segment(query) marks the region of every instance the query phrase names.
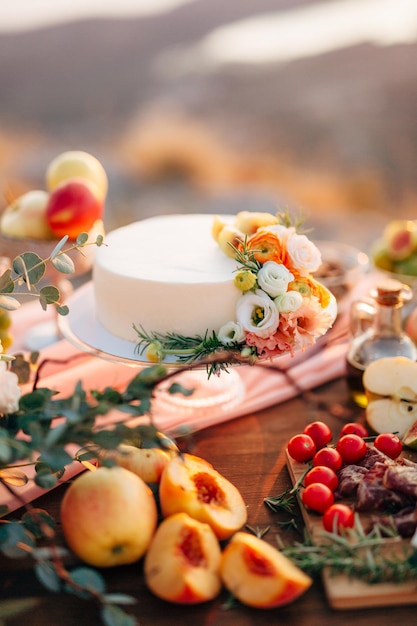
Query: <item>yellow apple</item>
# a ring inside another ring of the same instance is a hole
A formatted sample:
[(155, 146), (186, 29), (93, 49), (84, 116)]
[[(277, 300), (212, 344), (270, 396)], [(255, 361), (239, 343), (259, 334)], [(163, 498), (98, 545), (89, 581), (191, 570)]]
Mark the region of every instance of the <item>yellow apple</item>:
[(145, 581), (149, 589), (158, 597), (165, 600), (181, 604), (194, 604), (204, 602), (212, 599), (218, 595), (222, 585), (219, 572), (221, 557), (221, 551), (219, 542), (209, 525), (200, 522), (192, 518), (185, 513), (178, 513), (162, 521), (157, 530), (145, 557), (144, 565)]
[(36, 239), (53, 239), (53, 235), (46, 218), (46, 210), (49, 200), (49, 192), (42, 190), (31, 190), (20, 196), (9, 205), (4, 211), (1, 216), (0, 223), (0, 230), (3, 235), (7, 237), (19, 239), (23, 238)]
[(238, 532), (231, 539), (223, 551), (220, 570), (223, 583), (228, 590), (242, 603), (255, 608), (273, 608), (293, 602), (311, 586), (313, 580), (296, 566), (283, 554), (279, 550), (260, 538), (245, 532)]
[(147, 483), (159, 483), (163, 471), (175, 452), (168, 451), (161, 448), (139, 448), (135, 446), (127, 444), (120, 444), (115, 452), (111, 454), (117, 464), (127, 469), (141, 477)]
[(157, 525), (157, 507), (151, 491), (144, 481), (125, 468), (115, 466), (110, 468), (101, 467), (93, 471), (87, 471), (76, 478), (70, 485), (61, 502), (61, 518), (63, 534), (69, 547), (80, 559), (93, 566), (100, 567), (107, 567), (135, 562), (143, 556), (149, 546)]
[(105, 169), (99, 160), (89, 153), (78, 150), (62, 152), (50, 162), (46, 171), (46, 182), (48, 190), (52, 191), (62, 183), (74, 178), (84, 178), (93, 183), (97, 191), (100, 200), (104, 200), (107, 194), (108, 188), (108, 178)]
[(165, 518), (179, 512), (185, 512), (195, 519), (210, 525), (218, 538), (222, 540), (229, 537), (247, 522), (247, 508), (242, 496), (238, 489), (209, 463), (200, 457), (185, 453), (172, 458), (165, 468), (162, 474), (159, 489), (159, 497), (162, 514)]

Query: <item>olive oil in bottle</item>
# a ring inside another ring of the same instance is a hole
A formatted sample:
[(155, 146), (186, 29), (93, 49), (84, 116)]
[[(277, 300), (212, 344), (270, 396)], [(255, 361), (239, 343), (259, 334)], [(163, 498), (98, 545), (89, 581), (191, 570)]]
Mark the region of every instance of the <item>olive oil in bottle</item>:
[[(389, 279), (376, 287), (371, 293), (374, 302), (372, 323), (366, 325), (366, 329), (356, 329), (352, 323), (353, 332), (347, 356), (346, 369), (347, 382), (352, 400), (363, 409), (367, 407), (367, 399), (362, 380), (363, 374), (366, 368), (371, 362), (384, 357), (404, 356), (417, 361), (417, 347), (408, 335), (403, 331), (401, 310), (405, 302), (411, 299), (412, 293), (410, 288), (398, 281)], [(355, 302), (352, 306), (352, 316), (355, 317)]]

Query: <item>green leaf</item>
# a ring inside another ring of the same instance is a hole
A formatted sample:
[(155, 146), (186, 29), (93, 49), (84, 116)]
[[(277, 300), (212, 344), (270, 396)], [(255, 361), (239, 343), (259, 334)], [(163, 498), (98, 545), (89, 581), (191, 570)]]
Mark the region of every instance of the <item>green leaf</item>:
[(56, 245), (52, 252), (50, 256), (52, 262), (54, 260), (56, 256), (60, 253), (68, 239), (68, 235), (65, 235)]
[(58, 446), (51, 449), (43, 449), (40, 458), (39, 456), (39, 461), (46, 464), (54, 471), (58, 471), (67, 465), (72, 462), (72, 456), (67, 453), (65, 449)]
[(55, 474), (44, 472), (35, 475), (35, 484), (44, 489), (50, 489), (55, 486), (57, 482), (57, 478)]
[(105, 605), (101, 612), (101, 617), (103, 622), (105, 626), (137, 626), (138, 623), (135, 617), (127, 614), (121, 609), (119, 607), (112, 605)]
[(59, 315), (64, 316), (68, 315), (69, 311), (69, 307), (66, 305), (60, 305), (56, 307), (56, 310)]
[(44, 527), (48, 527), (54, 529), (56, 525), (55, 521), (52, 517), (47, 511), (42, 509), (34, 508), (27, 512), (22, 516), (22, 522), (27, 529), (33, 534), (35, 538), (39, 539), (45, 536)]
[(60, 298), (60, 292), (55, 286), (49, 285), (40, 289), (39, 295), (42, 305), (42, 300), (46, 305), (51, 304), (55, 304), (59, 302)]
[(16, 468), (6, 468), (4, 469), (0, 469), (0, 479), (4, 482), (12, 486), (21, 487), (27, 484), (29, 480), (27, 476), (23, 471)]
[(87, 243), (89, 235), (85, 232), (83, 232), (79, 234), (76, 239), (76, 245), (78, 246), (82, 246), (86, 243)]
[(17, 299), (10, 296), (2, 295), (0, 295), (0, 307), (9, 311), (13, 311), (18, 309), (20, 307), (20, 303)]
[(0, 605), (0, 624), (6, 623), (3, 621), (17, 616), (28, 611), (33, 608), (37, 606), (42, 602), (41, 598), (24, 598), (20, 599), (1, 600)]
[(102, 596), (102, 601), (108, 604), (129, 605), (133, 605), (137, 603), (137, 599), (135, 597), (122, 593), (109, 593)]
[(68, 586), (68, 590), (82, 597), (87, 597), (92, 594), (96, 595), (100, 595), (104, 593), (106, 589), (104, 578), (94, 569), (87, 567), (77, 567), (70, 572), (70, 579), (76, 587), (80, 587), (83, 589), (75, 589), (74, 587)]
[(56, 593), (61, 590), (61, 584), (60, 579), (55, 569), (51, 563), (42, 561), (35, 564), (35, 573), (38, 579), (43, 585), (48, 590)]
[(10, 446), (9, 435), (8, 431), (4, 428), (0, 428), (0, 464), (6, 465), (11, 460), (12, 456), (12, 450)]
[(97, 247), (99, 247), (103, 244), (104, 240), (103, 235), (99, 234), (96, 239), (95, 244), (96, 242)]
[(12, 266), (15, 273), (22, 277), (25, 282), (29, 285), (36, 285), (43, 277), (46, 270), (46, 265), (38, 255), (32, 252), (26, 252), (14, 258)]
[(14, 291), (14, 284), (11, 278), (11, 269), (7, 269), (0, 277), (0, 292), (3, 293), (10, 293)]
[(168, 391), (171, 394), (179, 393), (185, 396), (191, 396), (194, 392), (196, 390), (192, 389), (183, 387), (180, 383), (174, 383), (169, 386)]
[[(35, 543), (33, 535), (19, 522), (7, 522), (7, 523), (0, 525), (0, 548), (4, 555), (10, 558), (21, 558), (25, 557), (30, 553), (31, 549), (35, 547)], [(22, 547), (27, 545), (28, 549)]]
[(75, 266), (73, 261), (68, 255), (64, 253), (52, 259), (52, 264), (57, 271), (64, 274), (72, 274), (75, 270)]
[(20, 399), (19, 405), (21, 411), (25, 412), (32, 411), (38, 411), (45, 408), (47, 404), (50, 400), (57, 392), (46, 388), (39, 388), (34, 391), (24, 395)]

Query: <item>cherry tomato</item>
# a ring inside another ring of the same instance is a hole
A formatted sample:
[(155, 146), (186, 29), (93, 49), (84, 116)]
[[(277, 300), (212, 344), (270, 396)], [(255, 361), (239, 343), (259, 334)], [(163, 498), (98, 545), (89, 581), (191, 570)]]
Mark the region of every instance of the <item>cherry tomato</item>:
[(310, 484), (317, 483), (321, 483), (326, 485), (334, 492), (338, 485), (338, 478), (334, 470), (326, 466), (315, 466), (308, 472), (304, 478), (304, 485), (306, 486)]
[(369, 433), (365, 426), (359, 423), (353, 422), (349, 422), (344, 425), (341, 430), (340, 436), (347, 434), (356, 434), (363, 438), (369, 436)]
[(343, 435), (338, 441), (336, 447), (342, 457), (343, 462), (346, 464), (354, 464), (361, 460), (365, 456), (367, 449), (367, 445), (363, 438), (356, 434), (355, 433)]
[(316, 451), (316, 446), (312, 438), (308, 435), (302, 433), (295, 435), (289, 440), (287, 447), (289, 455), (296, 461), (301, 462), (305, 462), (311, 460), (314, 455)]
[(325, 531), (338, 533), (341, 528), (352, 528), (354, 525), (355, 518), (353, 510), (347, 505), (339, 503), (337, 503), (330, 506), (325, 512), (322, 520)]
[(388, 432), (379, 434), (375, 439), (374, 444), (375, 447), (390, 458), (395, 459), (399, 457), (402, 451), (402, 443), (398, 436), (392, 433)]
[(308, 434), (312, 438), (316, 445), (317, 450), (327, 445), (331, 441), (332, 437), (332, 431), (328, 425), (321, 421), (315, 421), (310, 423), (304, 428), (303, 433)]
[(326, 466), (332, 469), (336, 472), (341, 468), (343, 461), (340, 452), (336, 448), (330, 447), (324, 447), (317, 451), (312, 460), (313, 466)]
[(334, 503), (334, 495), (330, 488), (326, 485), (321, 483), (315, 482), (305, 487), (301, 496), (303, 504), (310, 510), (322, 514)]

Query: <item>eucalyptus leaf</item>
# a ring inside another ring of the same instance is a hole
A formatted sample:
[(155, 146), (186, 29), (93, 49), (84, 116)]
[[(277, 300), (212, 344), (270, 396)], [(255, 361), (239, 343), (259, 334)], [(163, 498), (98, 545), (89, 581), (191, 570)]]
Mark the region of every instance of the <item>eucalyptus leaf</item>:
[(0, 292), (3, 293), (9, 293), (13, 292), (14, 288), (14, 284), (11, 278), (11, 270), (9, 267), (0, 277)]
[(59, 302), (60, 296), (60, 292), (55, 286), (49, 285), (40, 289), (39, 296), (43, 300), (48, 304), (55, 304)]
[[(42, 538), (45, 536), (45, 529), (49, 528), (51, 529), (55, 529), (55, 521), (49, 513), (45, 510), (37, 508), (34, 508), (24, 514), (22, 518), (22, 522), (27, 529), (33, 534), (35, 538)], [(46, 534), (49, 535), (49, 531), (46, 531)]]
[(0, 480), (12, 486), (21, 487), (27, 484), (29, 480), (27, 476), (22, 470), (15, 468), (7, 468), (3, 469), (0, 469)]
[(98, 571), (88, 567), (77, 567), (70, 572), (70, 580), (74, 583), (74, 587), (69, 586), (68, 590), (82, 597), (88, 596), (92, 594), (96, 595), (100, 595), (104, 593), (106, 589), (106, 585), (104, 579)]
[(65, 235), (56, 245), (50, 255), (51, 261), (53, 261), (58, 254), (60, 254), (64, 246), (68, 240), (68, 235)]
[(61, 584), (60, 579), (53, 565), (46, 561), (38, 561), (35, 565), (35, 573), (38, 579), (43, 585), (46, 588), (50, 591), (57, 593), (61, 590)]
[(52, 259), (52, 263), (55, 269), (61, 273), (66, 274), (71, 274), (75, 272), (75, 267), (74, 263), (70, 257), (66, 254), (62, 253), (62, 254)]
[(13, 311), (18, 309), (21, 305), (17, 299), (10, 296), (4, 295), (0, 295), (0, 307), (9, 311)]
[(69, 311), (69, 307), (66, 305), (60, 305), (56, 307), (56, 310), (59, 315), (64, 316), (68, 315)]
[[(35, 545), (34, 536), (19, 522), (10, 522), (0, 526), (0, 548), (4, 555), (10, 558), (22, 558), (27, 556)], [(26, 549), (22, 546), (27, 546), (27, 549)]]
[(103, 602), (108, 604), (129, 605), (133, 605), (137, 603), (137, 599), (135, 597), (122, 593), (107, 593), (102, 598)]
[(54, 487), (57, 483), (57, 478), (54, 474), (50, 473), (43, 473), (39, 474), (35, 474), (35, 480), (34, 478), (35, 484), (44, 489), (50, 489)]
[(67, 453), (64, 448), (61, 448), (56, 446), (50, 449), (42, 449), (42, 453), (39, 460), (46, 464), (54, 471), (58, 471), (67, 465), (72, 462), (72, 456)]
[(76, 245), (81, 246), (85, 245), (87, 243), (89, 235), (85, 232), (83, 232), (79, 234), (76, 239)]
[(101, 612), (101, 616), (103, 623), (107, 626), (138, 626), (138, 623), (135, 617), (127, 614), (121, 609), (114, 605), (105, 605)]
[(12, 266), (17, 275), (22, 276), (23, 280), (29, 285), (36, 285), (44, 276), (46, 270), (46, 266), (42, 259), (36, 253), (30, 252), (26, 252), (14, 258)]

